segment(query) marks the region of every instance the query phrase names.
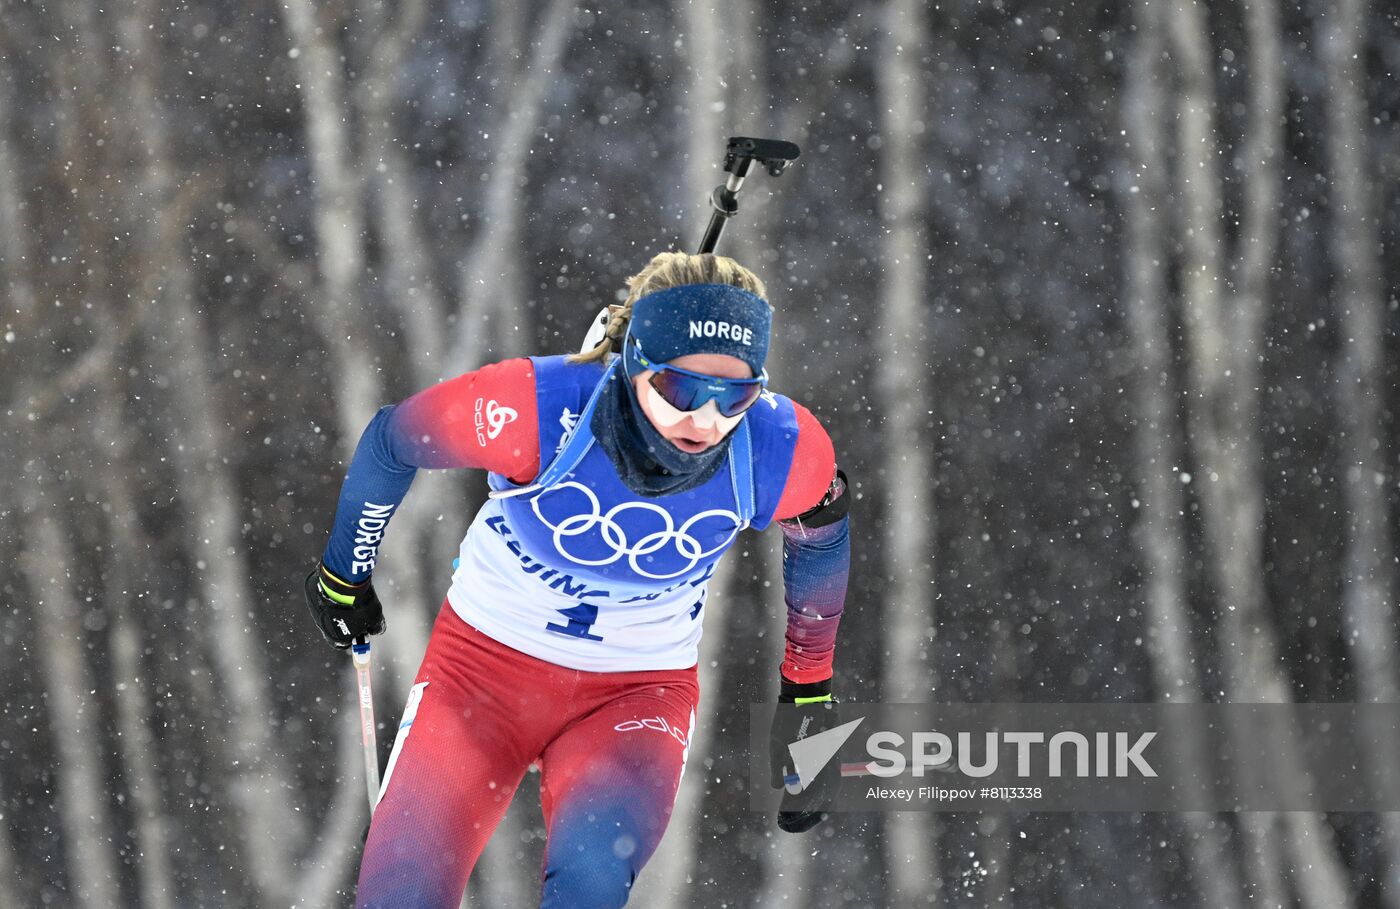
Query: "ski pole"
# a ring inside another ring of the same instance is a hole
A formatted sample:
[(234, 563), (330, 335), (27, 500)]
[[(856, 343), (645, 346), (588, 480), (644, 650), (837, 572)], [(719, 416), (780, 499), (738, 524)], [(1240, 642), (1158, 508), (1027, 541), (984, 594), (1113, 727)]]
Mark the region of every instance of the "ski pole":
[(351, 648), (352, 660), (356, 670), (365, 771), (366, 786), (371, 816), (374, 812), (377, 803), (379, 787), (379, 772), (371, 677), (371, 646), (367, 637), (355, 638)]

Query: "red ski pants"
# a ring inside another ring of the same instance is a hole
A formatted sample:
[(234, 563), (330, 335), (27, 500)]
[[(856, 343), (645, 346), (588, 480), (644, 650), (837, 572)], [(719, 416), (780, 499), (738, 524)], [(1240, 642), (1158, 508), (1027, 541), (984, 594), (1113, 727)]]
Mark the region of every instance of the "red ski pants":
[(404, 715), (362, 860), (356, 907), (457, 907), (473, 867), (531, 763), (539, 763), (547, 844), (542, 880), (541, 909), (623, 907), (636, 876), (656, 848), (668, 821), (685, 763), (699, 695), (695, 669), (602, 673), (572, 670), (514, 651), (468, 625), (446, 603), (438, 618)]

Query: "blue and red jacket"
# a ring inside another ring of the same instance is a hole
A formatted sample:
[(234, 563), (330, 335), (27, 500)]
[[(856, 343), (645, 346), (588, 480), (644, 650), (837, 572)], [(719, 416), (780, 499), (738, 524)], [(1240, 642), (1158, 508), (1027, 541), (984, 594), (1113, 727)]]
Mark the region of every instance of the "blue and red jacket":
[[(487, 501), (464, 538), (448, 600), (464, 620), (514, 649), (572, 668), (598, 672), (682, 668), (695, 664), (707, 586), (716, 563), (745, 526), (760, 530), (776, 519), (784, 535), (784, 575), (788, 617), (783, 676), (794, 683), (817, 682), (831, 677), (836, 631), (842, 614), (849, 569), (848, 520), (811, 529), (795, 519), (821, 502), (832, 486), (836, 460), (830, 438), (809, 410), (779, 394), (766, 393), (744, 418), (745, 446), (732, 445), (730, 462), (705, 484), (683, 493), (649, 498), (628, 490), (599, 446), (593, 445), (568, 473), (544, 489)], [(472, 467), (488, 470), (497, 494), (531, 484), (573, 434), (589, 430), (581, 417), (605, 367), (597, 364), (570, 364), (561, 356), (495, 363), (435, 386), (378, 412), (361, 438), (342, 489), (336, 520), (323, 560), (329, 571), (351, 584), (368, 579), (389, 521), (418, 470)], [(740, 504), (740, 478), (753, 478), (748, 510)], [(749, 469), (739, 470), (734, 459), (741, 450)]]

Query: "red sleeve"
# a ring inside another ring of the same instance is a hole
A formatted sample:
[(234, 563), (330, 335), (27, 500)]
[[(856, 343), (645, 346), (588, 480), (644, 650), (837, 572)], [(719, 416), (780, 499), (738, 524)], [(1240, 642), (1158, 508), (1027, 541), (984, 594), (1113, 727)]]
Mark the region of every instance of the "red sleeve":
[(798, 436), (792, 462), (783, 492), (774, 515), (774, 520), (785, 520), (804, 513), (818, 504), (830, 488), (836, 469), (834, 447), (828, 434), (813, 414), (800, 404), (793, 402), (798, 426)]
[(397, 405), (392, 415), (391, 438), (396, 459), (412, 466), (434, 469), (472, 467), (499, 473), (518, 483), (528, 482), (539, 472), (539, 444), (535, 381), (532, 361), (522, 358), (489, 365), (421, 391)]

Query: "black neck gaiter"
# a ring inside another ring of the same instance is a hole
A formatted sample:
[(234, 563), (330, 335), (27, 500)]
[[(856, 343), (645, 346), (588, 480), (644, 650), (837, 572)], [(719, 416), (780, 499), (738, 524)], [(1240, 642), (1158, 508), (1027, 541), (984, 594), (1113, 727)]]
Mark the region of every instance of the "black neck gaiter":
[(733, 432), (727, 434), (720, 443), (700, 453), (692, 454), (681, 450), (659, 433), (642, 410), (631, 382), (619, 366), (605, 373), (605, 386), (599, 397), (590, 425), (593, 436), (606, 453), (625, 485), (640, 496), (655, 497), (683, 492), (698, 487), (711, 479), (725, 462)]

